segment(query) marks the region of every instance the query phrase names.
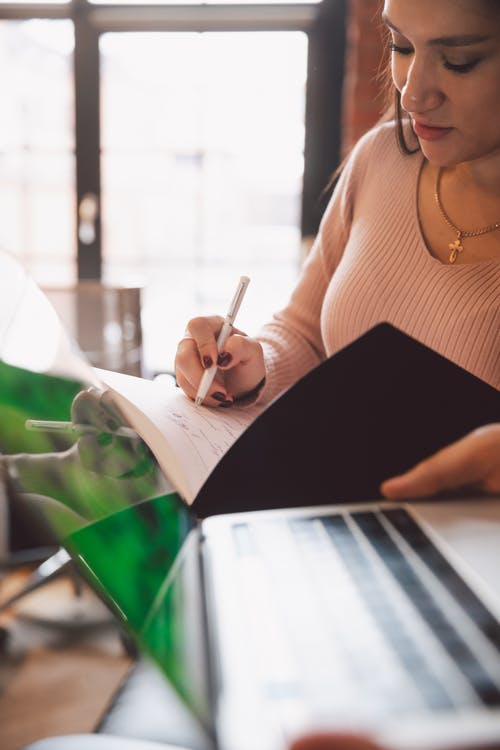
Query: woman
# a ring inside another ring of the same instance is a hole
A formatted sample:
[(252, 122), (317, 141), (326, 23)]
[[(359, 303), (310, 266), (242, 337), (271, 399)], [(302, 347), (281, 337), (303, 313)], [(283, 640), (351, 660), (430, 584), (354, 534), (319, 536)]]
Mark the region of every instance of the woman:
[(377, 126), (359, 141), (346, 163), (320, 227), (318, 236), (287, 307), (252, 339), (236, 331), (218, 354), (215, 340), (223, 319), (216, 317), (191, 319), (176, 354), (177, 383), (194, 399), (203, 370), (217, 360), (220, 371), (204, 402), (210, 406), (230, 406), (236, 399), (271, 399), (317, 364), (382, 320), (388, 321), (497, 388), (500, 383), (498, 353), (500, 261), (500, 0), (385, 0), (382, 14), (391, 39), (392, 73), (398, 112), (397, 121)]

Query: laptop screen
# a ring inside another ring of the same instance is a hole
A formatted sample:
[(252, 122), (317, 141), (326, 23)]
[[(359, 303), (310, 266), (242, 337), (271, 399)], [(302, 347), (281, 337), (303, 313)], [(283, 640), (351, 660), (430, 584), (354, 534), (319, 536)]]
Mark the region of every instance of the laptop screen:
[(133, 636), (141, 649), (157, 663), (179, 694), (206, 728), (211, 728), (206, 647), (205, 616), (200, 574), (198, 529), (187, 507), (175, 493), (144, 501), (77, 530), (65, 540), (65, 544), (94, 590), (101, 594)]
[(33, 281), (10, 256), (0, 253), (2, 292), (0, 297), (0, 474), (7, 491), (0, 492), (0, 528), (11, 530), (0, 539), (0, 561), (23, 547), (57, 545), (60, 539), (80, 527), (147, 498), (163, 494), (167, 485), (154, 459), (139, 439), (131, 440), (115, 434), (108, 423), (115, 415), (117, 424), (127, 423), (117, 414), (107, 414), (100, 399), (99, 382), (94, 371), (68, 336), (50, 303)]
[[(120, 436), (106, 421), (113, 418), (99, 399), (97, 376), (67, 335), (51, 304), (34, 282), (11, 256), (0, 253), (2, 288), (0, 299), (0, 526), (0, 564), (29, 547), (66, 547), (95, 591), (103, 598), (144, 650), (152, 656), (197, 716), (208, 724), (207, 676), (203, 668), (204, 626), (198, 564), (198, 531), (186, 506), (170, 488), (152, 454), (137, 436)], [(127, 424), (117, 412), (117, 424)]]

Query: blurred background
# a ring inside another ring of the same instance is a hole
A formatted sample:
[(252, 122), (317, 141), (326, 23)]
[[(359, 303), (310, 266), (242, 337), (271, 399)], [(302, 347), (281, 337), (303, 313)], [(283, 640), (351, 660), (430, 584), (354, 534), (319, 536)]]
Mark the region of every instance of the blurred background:
[(80, 0), (15, 3), (0, 1), (0, 248), (16, 256), (47, 292), (67, 325), (95, 365), (147, 376), (172, 369), (176, 344), (193, 314), (224, 314), (240, 274), (252, 279), (237, 325), (252, 333), (286, 302), (326, 204), (325, 185), (349, 147), (378, 117), (384, 106), (379, 74), (385, 58), (377, 16), (378, 0), (315, 0), (307, 2), (186, 3), (129, 3)]

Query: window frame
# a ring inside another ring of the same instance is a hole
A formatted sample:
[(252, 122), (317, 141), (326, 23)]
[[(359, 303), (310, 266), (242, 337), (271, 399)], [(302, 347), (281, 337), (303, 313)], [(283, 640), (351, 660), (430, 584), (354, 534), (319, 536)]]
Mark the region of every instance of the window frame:
[(341, 122), (345, 48), (347, 0), (323, 0), (319, 3), (211, 4), (182, 5), (92, 4), (85, 0), (74, 0), (68, 3), (0, 3), (0, 20), (57, 19), (71, 19), (74, 25), (75, 40), (74, 59), (76, 194), (75, 212), (84, 196), (90, 193), (96, 196), (98, 208), (94, 241), (85, 245), (77, 235), (77, 280), (102, 279), (101, 213), (99, 36), (106, 32), (183, 31), (302, 31), (308, 35), (308, 47), (303, 186), (301, 212), (301, 233), (303, 238), (316, 235), (326, 200), (324, 190), (330, 176), (341, 160)]

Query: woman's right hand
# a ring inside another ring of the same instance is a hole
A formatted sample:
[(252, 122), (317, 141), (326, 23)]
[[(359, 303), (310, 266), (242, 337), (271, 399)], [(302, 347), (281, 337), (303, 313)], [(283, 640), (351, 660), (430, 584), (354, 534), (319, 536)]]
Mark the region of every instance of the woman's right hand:
[(238, 329), (233, 329), (220, 354), (217, 349), (217, 337), (223, 324), (223, 318), (219, 316), (193, 318), (189, 321), (184, 338), (179, 342), (175, 360), (175, 371), (177, 383), (191, 399), (195, 399), (197, 390), (204, 371), (216, 363), (218, 368), (215, 378), (204, 402), (210, 406), (230, 406), (234, 400), (241, 399), (258, 388), (265, 378), (265, 369), (262, 345), (255, 339), (249, 337)]

